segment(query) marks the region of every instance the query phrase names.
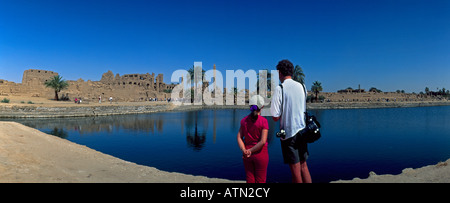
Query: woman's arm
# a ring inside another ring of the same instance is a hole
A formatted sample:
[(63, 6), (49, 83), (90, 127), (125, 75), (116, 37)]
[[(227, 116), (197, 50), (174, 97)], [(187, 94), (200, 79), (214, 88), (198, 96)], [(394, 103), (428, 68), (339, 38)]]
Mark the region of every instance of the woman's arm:
[(239, 131), (237, 135), (237, 140), (239, 147), (243, 153), (243, 157), (247, 158), (251, 156), (251, 151), (246, 149), (245, 146), (243, 139), (243, 135), (241, 133), (241, 129), (239, 129)]
[(262, 149), (262, 148), (265, 144), (267, 141), (268, 133), (268, 129), (263, 129), (262, 132), (260, 141), (254, 146), (250, 149), (248, 150), (252, 153), (256, 152)]
[(243, 141), (243, 139), (241, 133), (241, 128), (240, 128), (237, 135), (237, 139), (238, 145), (242, 152), (245, 153), (243, 152), (247, 149), (245, 149), (245, 145)]

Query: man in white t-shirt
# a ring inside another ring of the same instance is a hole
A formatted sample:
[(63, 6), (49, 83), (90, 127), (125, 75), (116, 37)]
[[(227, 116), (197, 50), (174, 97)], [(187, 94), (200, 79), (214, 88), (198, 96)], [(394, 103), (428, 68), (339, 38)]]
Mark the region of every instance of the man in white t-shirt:
[(282, 83), (282, 86), (276, 86), (272, 99), (271, 106), (271, 112), (274, 121), (280, 120), (280, 129), (285, 130), (285, 136), (280, 138), (284, 162), (284, 163), (289, 164), (292, 175), (292, 181), (295, 183), (311, 183), (311, 177), (306, 162), (308, 156), (307, 143), (301, 137), (300, 132), (305, 126), (305, 122), (304, 113), (306, 109), (306, 88), (301, 84), (291, 79), (294, 68), (293, 64), (288, 60), (283, 60), (278, 63), (277, 68), (279, 74), (279, 78)]

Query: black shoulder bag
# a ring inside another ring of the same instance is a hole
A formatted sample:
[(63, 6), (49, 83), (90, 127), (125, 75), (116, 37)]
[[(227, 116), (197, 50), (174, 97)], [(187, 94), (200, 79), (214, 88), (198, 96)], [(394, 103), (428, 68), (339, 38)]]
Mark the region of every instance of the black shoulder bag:
[[(314, 115), (309, 114), (305, 108), (305, 113), (304, 111), (305, 117), (305, 128), (301, 130), (300, 134), (307, 143), (312, 143), (318, 140), (321, 136), (320, 128), (321, 126)], [(303, 90), (304, 88), (305, 98), (305, 105), (307, 96), (305, 88), (303, 84), (302, 83)]]
[[(308, 113), (305, 108), (305, 128), (301, 130), (299, 134), (301, 135), (302, 139), (303, 139), (308, 143), (312, 143), (318, 140), (321, 136), (320, 127), (321, 127), (315, 116)], [(284, 93), (282, 84), (280, 84), (280, 85), (282, 92), (282, 102), (281, 107), (283, 113), (283, 111)], [(306, 100), (307, 96), (305, 88), (303, 84), (301, 84), (304, 90), (305, 96), (305, 106), (306, 104)], [(284, 132), (279, 132), (278, 134), (277, 132), (277, 137), (283, 137)]]

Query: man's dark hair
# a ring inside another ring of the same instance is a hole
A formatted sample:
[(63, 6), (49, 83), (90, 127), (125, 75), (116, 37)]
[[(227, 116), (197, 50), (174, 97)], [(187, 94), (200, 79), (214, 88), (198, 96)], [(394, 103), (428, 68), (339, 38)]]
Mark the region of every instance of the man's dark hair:
[(293, 75), (294, 67), (292, 63), (289, 60), (285, 59), (286, 60), (281, 60), (276, 67), (276, 69), (280, 71), (280, 73), (284, 75), (285, 76), (291, 76)]

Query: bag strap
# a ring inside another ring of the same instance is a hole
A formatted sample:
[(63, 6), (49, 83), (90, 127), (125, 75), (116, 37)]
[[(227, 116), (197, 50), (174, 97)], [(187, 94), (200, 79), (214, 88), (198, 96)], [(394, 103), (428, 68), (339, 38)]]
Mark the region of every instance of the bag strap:
[(278, 85), (281, 87), (281, 94), (282, 98), (281, 107), (281, 111), (280, 118), (283, 113), (283, 104), (284, 100), (283, 85), (281, 84)]
[(305, 115), (306, 113), (306, 107), (307, 97), (305, 85), (300, 83), (302, 86), (304, 91), (305, 97)]
[(305, 96), (305, 100), (306, 100), (307, 94), (306, 93), (306, 89), (304, 85), (305, 84), (301, 84), (304, 91)]

